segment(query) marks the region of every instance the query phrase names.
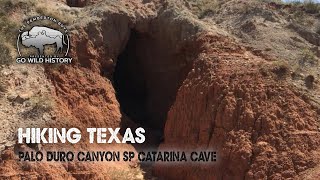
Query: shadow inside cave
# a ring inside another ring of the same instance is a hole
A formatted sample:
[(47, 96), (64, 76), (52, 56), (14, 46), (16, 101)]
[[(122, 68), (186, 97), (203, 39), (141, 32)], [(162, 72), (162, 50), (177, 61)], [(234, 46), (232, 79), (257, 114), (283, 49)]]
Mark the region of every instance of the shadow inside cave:
[[(150, 111), (151, 108), (158, 108), (154, 106), (148, 108), (150, 101), (154, 101), (150, 95), (150, 91), (154, 91), (148, 85), (155, 78), (151, 77), (153, 74), (150, 69), (146, 70), (146, 68), (151, 68), (152, 63), (144, 58), (149, 58), (148, 54), (144, 55), (146, 44), (154, 42), (154, 41), (148, 34), (141, 34), (133, 30), (131, 30), (130, 38), (123, 52), (119, 55), (113, 76), (113, 82), (116, 92), (116, 96), (120, 104), (122, 113), (121, 126), (122, 134), (126, 128), (130, 128), (135, 129), (142, 126), (146, 131), (146, 139), (145, 143), (138, 145), (134, 144), (136, 149), (151, 148), (156, 149), (163, 139), (163, 129), (167, 112), (168, 108), (165, 110), (154, 109)], [(161, 117), (154, 117), (161, 114)], [(163, 98), (164, 102), (167, 98)], [(152, 112), (157, 112), (153, 114)]]
[[(141, 33), (131, 29), (130, 37), (125, 48), (118, 57), (115, 69), (113, 75), (113, 85), (116, 92), (116, 96), (120, 106), (122, 114), (121, 125), (121, 134), (123, 135), (126, 128), (135, 129), (142, 126), (146, 131), (145, 135), (146, 141), (141, 144), (132, 144), (137, 151), (150, 150), (157, 150), (159, 146), (164, 140), (164, 129), (168, 111), (175, 100), (178, 89), (189, 72), (192, 68), (192, 61), (187, 62), (187, 56), (190, 60), (190, 52), (192, 53), (194, 49), (186, 54), (186, 49), (177, 49), (177, 44), (170, 40), (170, 37), (160, 37), (146, 33)], [(150, 168), (152, 168), (152, 164), (141, 164), (142, 169), (150, 173)]]

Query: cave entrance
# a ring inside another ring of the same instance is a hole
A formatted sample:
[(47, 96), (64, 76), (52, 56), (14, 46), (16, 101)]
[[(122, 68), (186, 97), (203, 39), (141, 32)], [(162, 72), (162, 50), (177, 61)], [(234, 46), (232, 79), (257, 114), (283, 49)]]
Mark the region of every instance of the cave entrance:
[[(118, 57), (117, 62), (113, 76), (114, 87), (116, 91), (116, 95), (120, 105), (123, 115), (126, 116), (137, 125), (146, 128), (146, 137), (152, 136), (152, 144), (160, 143), (163, 137), (163, 131), (168, 112), (174, 100), (178, 89), (190, 68), (190, 64), (186, 63), (184, 58), (180, 54), (179, 50), (177, 51), (174, 43), (164, 37), (159, 38), (155, 38), (146, 33), (140, 33), (134, 30), (131, 30), (130, 37), (125, 48)], [(123, 121), (124, 127), (129, 127), (134, 128), (130, 123)], [(151, 135), (147, 133), (152, 133)]]
[(147, 79), (145, 75), (144, 69), (142, 65), (141, 59), (138, 57), (137, 52), (136, 42), (140, 35), (134, 31), (131, 34), (130, 39), (124, 51), (119, 55), (115, 69), (114, 75), (113, 77), (114, 81), (114, 85), (116, 92), (117, 98), (121, 106), (121, 110), (132, 120), (137, 123), (147, 125), (148, 112), (147, 111), (147, 103), (148, 95), (146, 83)]

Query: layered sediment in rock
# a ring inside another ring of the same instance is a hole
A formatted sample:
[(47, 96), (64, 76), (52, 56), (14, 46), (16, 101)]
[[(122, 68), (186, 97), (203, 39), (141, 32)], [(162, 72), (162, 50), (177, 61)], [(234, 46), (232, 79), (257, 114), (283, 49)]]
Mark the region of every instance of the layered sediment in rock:
[[(189, 72), (188, 76), (179, 90), (174, 104), (169, 111), (164, 133), (165, 142), (160, 145), (160, 150), (171, 147), (191, 149), (201, 149), (216, 150), (218, 154), (218, 162), (210, 167), (195, 166), (175, 168), (156, 165), (156, 174), (172, 179), (178, 178), (193, 179), (200, 177), (204, 179), (234, 179), (295, 178), (304, 170), (314, 167), (318, 162), (317, 152), (320, 141), (320, 134), (318, 130), (317, 111), (300, 94), (296, 92), (284, 81), (275, 81), (273, 76), (261, 73), (261, 66), (268, 66), (268, 62), (245, 51), (214, 36), (205, 36), (200, 38), (208, 48), (195, 62), (193, 70)], [(224, 48), (214, 49), (221, 44)]]

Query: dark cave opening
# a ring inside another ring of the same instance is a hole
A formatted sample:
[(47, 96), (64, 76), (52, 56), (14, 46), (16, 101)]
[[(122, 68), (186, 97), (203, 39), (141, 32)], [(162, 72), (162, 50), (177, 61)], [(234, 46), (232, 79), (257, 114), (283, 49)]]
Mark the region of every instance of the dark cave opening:
[(133, 125), (123, 120), (124, 127), (143, 126), (146, 130), (146, 136), (151, 137), (148, 144), (158, 145), (163, 139), (163, 132), (168, 112), (175, 99), (177, 91), (187, 74), (191, 68), (191, 63), (187, 63), (185, 50), (177, 49), (176, 44), (170, 41), (169, 37), (154, 37), (147, 33), (141, 33), (131, 29), (130, 37), (125, 48), (118, 57), (115, 69), (113, 75), (113, 82), (117, 98), (120, 104), (122, 113), (136, 125)]
[(121, 110), (130, 118), (137, 123), (142, 124), (147, 121), (148, 114), (146, 108), (146, 102), (148, 97), (146, 83), (146, 79), (144, 71), (141, 64), (142, 63), (136, 53), (136, 45), (135, 47), (136, 38), (139, 38), (137, 33), (133, 32), (125, 50), (119, 55), (115, 69), (114, 75), (113, 77), (114, 81), (114, 85), (116, 92), (117, 98), (121, 106)]
[[(150, 65), (148, 65), (148, 56), (146, 51), (150, 50), (150, 47), (144, 50), (148, 45), (153, 44), (153, 39), (148, 35), (139, 33), (133, 29), (130, 34), (130, 37), (124, 50), (118, 57), (116, 66), (114, 71), (113, 78), (114, 87), (116, 91), (116, 95), (120, 105), (123, 116), (121, 124), (123, 129), (128, 127), (133, 128), (140, 126), (146, 129), (146, 143), (148, 146), (157, 147), (162, 139), (163, 130), (166, 113), (165, 111), (160, 111), (155, 104), (152, 108), (148, 107), (152, 100), (154, 101), (150, 95), (151, 95), (153, 87), (149, 87), (152, 80), (153, 82), (152, 73), (150, 70)], [(158, 112), (153, 114), (149, 109), (155, 108), (154, 112), (158, 110)], [(158, 96), (163, 96), (162, 94), (158, 94)]]

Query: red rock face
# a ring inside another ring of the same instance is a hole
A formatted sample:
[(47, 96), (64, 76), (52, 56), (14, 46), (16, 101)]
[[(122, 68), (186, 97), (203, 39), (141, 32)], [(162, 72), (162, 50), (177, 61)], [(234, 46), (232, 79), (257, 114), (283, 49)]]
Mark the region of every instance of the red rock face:
[[(168, 167), (156, 165), (155, 174), (170, 179), (195, 179), (201, 177), (201, 179), (239, 179), (294, 178), (302, 171), (315, 166), (317, 159), (313, 153), (318, 147), (320, 143), (320, 135), (317, 129), (317, 112), (298, 93), (293, 90), (283, 81), (279, 82), (270, 76), (263, 76), (260, 72), (261, 63), (267, 63), (261, 59), (246, 52), (226, 40), (213, 36), (206, 36), (200, 38), (208, 48), (196, 61), (193, 69), (189, 74), (177, 94), (176, 101), (169, 111), (165, 129), (165, 140), (160, 149), (172, 148), (197, 149), (203, 149), (216, 150), (218, 154), (218, 161), (215, 165), (207, 167), (196, 166)], [(220, 46), (225, 48), (215, 49)]]

